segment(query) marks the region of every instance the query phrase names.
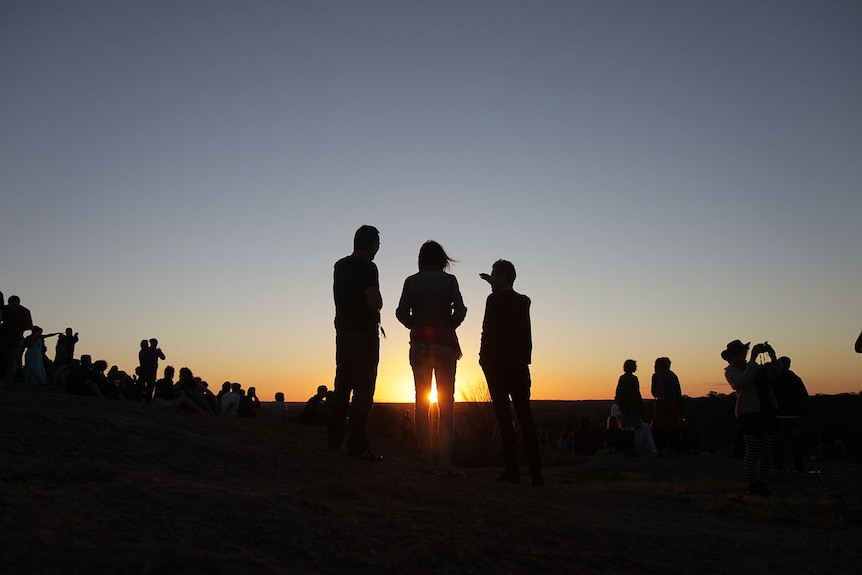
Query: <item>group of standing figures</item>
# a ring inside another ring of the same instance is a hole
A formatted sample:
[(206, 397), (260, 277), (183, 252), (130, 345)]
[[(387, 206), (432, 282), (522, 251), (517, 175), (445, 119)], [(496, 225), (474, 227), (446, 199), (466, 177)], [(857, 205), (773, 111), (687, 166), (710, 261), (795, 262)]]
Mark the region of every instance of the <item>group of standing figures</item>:
[(653, 451), (656, 447), (661, 453), (682, 453), (684, 449), (682, 437), (683, 421), (681, 406), (682, 394), (678, 377), (671, 369), (671, 360), (665, 356), (655, 359), (655, 368), (651, 382), (651, 393), (655, 399), (652, 429), (646, 428), (642, 418), (643, 402), (639, 386), (639, 381), (636, 375), (637, 363), (632, 359), (627, 359), (623, 366), (623, 373), (619, 378), (614, 397), (614, 404), (620, 413), (615, 416), (621, 430), (621, 448), (625, 456), (630, 457), (636, 455), (635, 436), (641, 430), (646, 429), (649, 435), (648, 444)]
[[(421, 246), (418, 257), (418, 272), (406, 278), (395, 316), (410, 332), (410, 359), (415, 385), (415, 428), (420, 451), (420, 470), (445, 477), (462, 475), (452, 465), (454, 386), (457, 363), (462, 355), (456, 331), (465, 319), (467, 313), (456, 277), (447, 271), (454, 261), (439, 243), (429, 240)], [(380, 246), (379, 230), (366, 224), (355, 232), (353, 253), (337, 261), (334, 267), (334, 284), (336, 347), (336, 375), (327, 425), (329, 447), (340, 449), (346, 441), (347, 454), (369, 461), (382, 460), (370, 448), (365, 427), (373, 402), (379, 356), (380, 313), (382, 305), (377, 268), (373, 261)], [(514, 406), (521, 430), (532, 485), (543, 485), (538, 436), (530, 405), (530, 365), (532, 348), (529, 297), (514, 291), (515, 269), (511, 261), (497, 260), (490, 273), (479, 276), (490, 284), (492, 292), (487, 298), (478, 360), (485, 374), (500, 429), (505, 467), (499, 480), (520, 483), (520, 469), (517, 454), (517, 441), (510, 404)], [(432, 377), (437, 381), (438, 430), (431, 430), (431, 400)], [(438, 450), (436, 460), (432, 451), (432, 435), (437, 432)]]

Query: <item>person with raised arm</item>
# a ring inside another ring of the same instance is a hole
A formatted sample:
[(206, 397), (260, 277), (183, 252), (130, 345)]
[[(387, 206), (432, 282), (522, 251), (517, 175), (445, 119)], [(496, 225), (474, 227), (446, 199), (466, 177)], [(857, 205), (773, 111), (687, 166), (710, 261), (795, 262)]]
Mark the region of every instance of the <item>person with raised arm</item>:
[(517, 454), (517, 441), (510, 403), (510, 398), (519, 422), (533, 487), (544, 485), (537, 429), (530, 404), (531, 384), (530, 370), (532, 346), (530, 312), (531, 301), (529, 297), (515, 291), (513, 287), (517, 271), (511, 262), (501, 259), (493, 263), (491, 274), (483, 273), (479, 276), (491, 285), (492, 292), (487, 298), (482, 327), (479, 361), (484, 373), (500, 430), (504, 456), (505, 472), (497, 479), (512, 483), (520, 483), (520, 470)]

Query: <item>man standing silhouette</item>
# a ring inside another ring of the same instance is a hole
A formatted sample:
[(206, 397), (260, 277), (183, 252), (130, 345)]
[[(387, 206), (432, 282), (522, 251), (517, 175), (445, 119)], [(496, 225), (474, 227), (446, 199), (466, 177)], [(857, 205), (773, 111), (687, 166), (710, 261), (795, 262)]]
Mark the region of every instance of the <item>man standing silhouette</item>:
[(24, 339), (24, 332), (33, 328), (33, 324), (30, 310), (20, 304), (20, 298), (15, 295), (11, 295), (2, 310), (2, 324), (0, 324), (0, 356), (2, 360), (4, 381), (10, 384), (14, 383), (21, 361)]
[(145, 395), (146, 402), (152, 402), (154, 397), (155, 383), (157, 379), (158, 365), (159, 359), (164, 360), (167, 358), (158, 346), (158, 340), (154, 338), (148, 340), (141, 340), (141, 348), (139, 352), (140, 373), (141, 379), (140, 386)]
[[(382, 303), (377, 266), (372, 262), (380, 246), (378, 229), (364, 224), (355, 232), (353, 253), (335, 262), (333, 289), (335, 307), (336, 353), (336, 370), (332, 403), (328, 411), (327, 429), (329, 446), (340, 450), (347, 430), (347, 451), (349, 455), (368, 461), (378, 461), (383, 458), (370, 451), (366, 424), (373, 402), (379, 359), (379, 328)], [(345, 418), (349, 418), (349, 424), (345, 426)]]
[(479, 276), (491, 284), (492, 292), (487, 298), (480, 345), (479, 362), (485, 375), (500, 430), (505, 466), (505, 471), (498, 480), (516, 483), (520, 483), (520, 472), (517, 455), (517, 442), (510, 404), (510, 395), (521, 429), (532, 485), (537, 486), (544, 485), (541, 469), (538, 435), (530, 404), (531, 383), (530, 370), (532, 343), (531, 339), (530, 298), (515, 291), (512, 286), (517, 276), (514, 265), (506, 260), (498, 260), (493, 264), (491, 275), (483, 273)]
[(73, 331), (71, 327), (65, 329), (65, 334), (60, 334), (57, 341), (55, 349), (54, 367), (56, 368), (70, 363), (74, 357), (75, 346), (79, 340), (78, 333)]

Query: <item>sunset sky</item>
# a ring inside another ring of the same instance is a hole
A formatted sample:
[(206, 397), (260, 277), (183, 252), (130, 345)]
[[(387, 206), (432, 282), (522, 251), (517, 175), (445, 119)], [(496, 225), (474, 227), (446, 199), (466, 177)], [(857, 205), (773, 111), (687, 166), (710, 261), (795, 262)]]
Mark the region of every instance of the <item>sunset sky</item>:
[(510, 259), (519, 271), (515, 288), (533, 298), (533, 397), (537, 399), (610, 399), (625, 358), (637, 359), (643, 395), (648, 396), (654, 358), (668, 355), (687, 395), (727, 392), (720, 353), (729, 340), (769, 341), (815, 393), (862, 392), (862, 356), (853, 353), (862, 313), (862, 2), (432, 1), (0, 0), (0, 291), (19, 296), (45, 331), (80, 331), (78, 351), (133, 371), (140, 339), (157, 337), (170, 365), (189, 367), (216, 388), (225, 379), (256, 387), (263, 401), (282, 390), (290, 401), (303, 401), (334, 376), (332, 265), (351, 251), (354, 229), (368, 223), (382, 231), (378, 264), (384, 303), (378, 402), (413, 400), (407, 331), (393, 317), (404, 278), (414, 272), (421, 242), (435, 238), (452, 254), (468, 313), (459, 334), (464, 352), (456, 385), (469, 394), (485, 384), (476, 359), (488, 286), (477, 276), (499, 258)]

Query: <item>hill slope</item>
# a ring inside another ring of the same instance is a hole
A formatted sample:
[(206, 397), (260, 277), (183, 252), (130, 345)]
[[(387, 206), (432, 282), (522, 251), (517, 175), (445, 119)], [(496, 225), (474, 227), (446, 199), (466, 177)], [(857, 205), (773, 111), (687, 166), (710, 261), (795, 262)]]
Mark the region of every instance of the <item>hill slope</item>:
[(325, 447), (322, 428), (197, 415), (145, 405), (71, 396), (46, 388), (0, 389), (0, 569), (4, 573), (498, 573), (545, 572), (716, 573), (760, 571), (794, 573), (854, 572), (858, 566), (862, 499), (856, 494), (860, 469), (850, 463), (816, 475), (777, 477), (774, 497), (764, 501), (741, 496), (741, 461), (714, 456), (669, 459), (608, 456), (546, 470), (547, 486), (538, 488), (497, 483), (495, 468), (467, 468), (465, 478), (439, 478), (418, 472), (412, 451), (397, 443), (378, 438), (373, 445), (386, 459), (380, 464), (362, 462)]

